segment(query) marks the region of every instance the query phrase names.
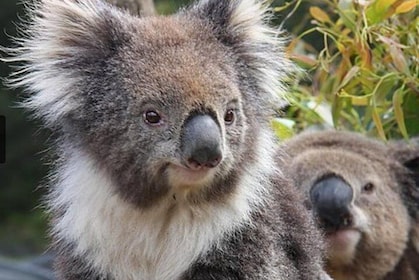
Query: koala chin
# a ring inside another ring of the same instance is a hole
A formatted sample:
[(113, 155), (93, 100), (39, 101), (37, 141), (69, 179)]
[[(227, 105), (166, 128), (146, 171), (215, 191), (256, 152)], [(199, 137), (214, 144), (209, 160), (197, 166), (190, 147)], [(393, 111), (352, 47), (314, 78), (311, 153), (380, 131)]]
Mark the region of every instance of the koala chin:
[(284, 91), (281, 81), (296, 69), (283, 54), (283, 44), (280, 34), (266, 24), (269, 12), (263, 3), (253, 0), (204, 0), (171, 16), (137, 17), (99, 0), (42, 0), (29, 7), (30, 22), (5, 61), (18, 63), (18, 70), (8, 80), (12, 86), (21, 87), (32, 94), (23, 104), (55, 135), (57, 160), (49, 178), (47, 206), (51, 214), (52, 247), (57, 253), (55, 268), (57, 279), (176, 280), (209, 279), (329, 279), (323, 270), (321, 237), (309, 213), (302, 205), (302, 196), (281, 173), (283, 153), (276, 145), (269, 124)]

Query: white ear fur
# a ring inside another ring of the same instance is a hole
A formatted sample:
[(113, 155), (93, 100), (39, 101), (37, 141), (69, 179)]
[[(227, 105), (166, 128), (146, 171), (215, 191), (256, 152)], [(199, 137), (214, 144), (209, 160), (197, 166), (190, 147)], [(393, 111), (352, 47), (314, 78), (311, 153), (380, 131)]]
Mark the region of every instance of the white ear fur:
[[(250, 0), (231, 0), (227, 1), (209, 0), (204, 0), (197, 5), (198, 9), (204, 10), (208, 15), (202, 14), (200, 16), (205, 16), (222, 30), (228, 34), (230, 39), (235, 38), (235, 42), (233, 48), (237, 53), (241, 60), (248, 64), (248, 68), (257, 80), (259, 85), (268, 95), (263, 97), (277, 104), (281, 102), (280, 98), (286, 98), (284, 80), (289, 76), (295, 74), (300, 70), (285, 56), (284, 45), (286, 40), (281, 30), (270, 27), (268, 23), (271, 16), (270, 10), (266, 1)], [(224, 20), (216, 22), (219, 17)]]
[(269, 11), (266, 3), (263, 4), (254, 0), (239, 0), (230, 20), (232, 25), (237, 30), (241, 30), (246, 35), (249, 42), (255, 46), (265, 47), (270, 46), (272, 49), (265, 52), (258, 52), (258, 47), (256, 47), (254, 53), (249, 53), (264, 62), (255, 65), (255, 74), (259, 80), (260, 85), (269, 93), (273, 96), (275, 102), (278, 96), (285, 97), (285, 87), (281, 81), (294, 71), (296, 70), (295, 66), (284, 56), (285, 54), (283, 47), (285, 42), (284, 38), (280, 30), (276, 30), (268, 26), (266, 22), (269, 18)]
[(15, 40), (17, 46), (13, 48), (3, 49), (10, 56), (1, 60), (8, 62), (18, 63), (17, 70), (8, 80), (9, 85), (13, 87), (21, 87), (31, 93), (30, 97), (24, 101), (23, 106), (33, 111), (36, 117), (42, 117), (48, 126), (54, 125), (60, 118), (71, 110), (77, 108), (78, 104), (74, 97), (77, 93), (77, 84), (81, 78), (77, 74), (75, 61), (86, 55), (87, 51), (96, 52), (102, 47), (103, 27), (104, 17), (119, 17), (120, 12), (97, 0), (85, 0), (81, 1), (67, 0), (43, 0), (38, 3), (28, 7), (31, 24), (21, 27), (22, 38)]

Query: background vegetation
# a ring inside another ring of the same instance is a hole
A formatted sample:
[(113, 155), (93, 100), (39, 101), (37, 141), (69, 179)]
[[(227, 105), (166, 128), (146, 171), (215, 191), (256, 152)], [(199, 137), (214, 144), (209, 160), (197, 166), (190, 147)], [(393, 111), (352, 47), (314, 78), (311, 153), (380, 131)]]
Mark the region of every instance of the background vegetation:
[[(292, 88), (290, 96), (291, 104), (278, 119), (273, 122), (274, 127), (281, 138), (289, 137), (302, 130), (316, 126), (353, 130), (383, 139), (406, 138), (419, 134), (418, 36), (419, 20), (415, 12), (417, 1), (380, 0), (368, 1), (306, 0), (276, 0), (271, 2), (275, 10), (274, 24), (283, 26), (290, 34), (289, 54), (308, 74), (289, 81)], [(12, 92), (1, 86), (0, 91), (0, 115), (5, 115), (7, 120), (6, 164), (0, 164), (0, 255), (12, 257), (41, 253), (45, 248), (45, 218), (38, 207), (43, 190), (36, 187), (46, 175), (47, 167), (40, 162), (47, 149), (45, 142), (49, 132), (39, 130), (39, 124), (29, 120), (27, 115), (13, 105), (22, 97), (20, 92)], [(10, 44), (9, 36), (15, 35), (14, 22), (18, 22), (17, 14), (24, 17), (22, 5), (17, 5), (15, 0), (0, 0), (0, 45), (6, 46)], [(156, 7), (159, 13), (168, 14), (191, 1), (185, 0), (181, 1), (157, 0)], [(0, 77), (6, 77), (10, 69), (0, 62)]]
[[(305, 1), (296, 0), (275, 8), (279, 12), (290, 11), (297, 8), (296, 18), (301, 20), (290, 30), (294, 36), (287, 51), (299, 65), (307, 71), (308, 75), (295, 82), (291, 96), (293, 104), (287, 112), (286, 117), (292, 121), (288, 127), (294, 129), (286, 135), (290, 135), (315, 124), (355, 131), (384, 139), (406, 137), (419, 134), (419, 47), (419, 19), (416, 9), (418, 4), (416, 0), (401, 1), (393, 0), (353, 1)], [(302, 17), (297, 13), (302, 10), (306, 11)]]

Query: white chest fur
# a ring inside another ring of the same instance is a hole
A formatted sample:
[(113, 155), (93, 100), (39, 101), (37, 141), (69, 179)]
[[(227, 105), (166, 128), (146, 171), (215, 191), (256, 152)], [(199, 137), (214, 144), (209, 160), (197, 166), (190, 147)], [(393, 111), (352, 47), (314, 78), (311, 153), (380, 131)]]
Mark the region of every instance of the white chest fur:
[(264, 149), (260, 153), (260, 166), (254, 166), (242, 179), (239, 187), (234, 195), (226, 202), (222, 204), (200, 206), (176, 205), (171, 198), (146, 211), (142, 211), (125, 202), (117, 195), (107, 174), (95, 166), (94, 162), (86, 155), (78, 151), (74, 152), (71, 157), (58, 173), (59, 183), (55, 188), (50, 203), (53, 210), (66, 211), (54, 227), (55, 235), (77, 245), (75, 254), (85, 255), (95, 269), (100, 272), (109, 273), (117, 280), (155, 280), (178, 279), (198, 257), (225, 235), (248, 221), (251, 208), (263, 201), (264, 185), (262, 181), (275, 171), (273, 167), (265, 168), (272, 154)]
[(102, 170), (98, 169), (89, 157), (77, 151), (58, 173), (60, 180), (52, 195), (51, 208), (66, 212), (54, 227), (55, 235), (76, 245), (76, 254), (85, 255), (96, 270), (105, 273), (109, 273), (119, 280), (150, 280), (177, 279), (200, 255), (204, 253), (222, 237), (243, 224), (247, 223), (250, 211), (253, 206), (262, 202), (263, 191), (260, 180), (266, 177), (267, 173), (256, 171), (265, 169), (253, 168), (242, 180), (241, 186), (228, 202), (222, 204), (201, 206), (175, 205), (170, 199), (147, 211), (141, 211), (122, 200), (113, 190), (112, 182)]

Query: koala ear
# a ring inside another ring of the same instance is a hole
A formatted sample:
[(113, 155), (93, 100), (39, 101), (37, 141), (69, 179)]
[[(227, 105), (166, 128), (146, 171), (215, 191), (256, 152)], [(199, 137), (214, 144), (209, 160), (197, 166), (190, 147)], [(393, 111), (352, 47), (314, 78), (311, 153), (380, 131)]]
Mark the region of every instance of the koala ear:
[(411, 170), (412, 174), (413, 177), (417, 187), (419, 188), (419, 156), (417, 155), (416, 157), (409, 160), (404, 163), (405, 166), (410, 170)]
[(264, 33), (271, 32), (265, 25), (265, 21), (268, 15), (267, 7), (264, 7), (261, 3), (254, 0), (227, 0), (225, 1), (209, 0), (199, 2), (195, 7), (201, 17), (210, 21), (214, 26), (216, 35), (224, 44), (233, 46), (240, 41), (246, 41), (261, 42), (271, 41), (273, 40)]
[(419, 137), (411, 139), (408, 143), (400, 141), (391, 144), (391, 150), (394, 158), (404, 166), (409, 169), (416, 184), (419, 190)]
[(282, 94), (285, 90), (281, 81), (285, 79), (287, 75), (293, 74), (298, 70), (285, 56), (283, 47), (285, 42), (284, 37), (280, 30), (276, 30), (271, 27), (267, 23), (270, 17), (270, 13), (267, 1), (249, 0), (202, 0), (191, 11), (200, 18), (209, 23), (213, 28), (214, 35), (220, 42), (228, 47), (235, 54), (239, 66), (243, 66), (242, 74), (248, 75), (243, 80), (255, 79), (257, 84), (264, 93), (268, 93), (264, 98), (274, 97), (274, 101), (278, 102), (278, 93)]
[[(415, 219), (419, 221), (419, 137), (411, 139), (408, 143), (404, 141), (398, 141), (390, 144), (390, 150), (392, 155), (404, 168), (404, 170), (399, 172), (398, 180), (405, 186), (403, 190), (403, 194), (407, 202), (408, 207), (410, 212)], [(394, 168), (397, 170), (397, 167)]]
[(88, 72), (94, 63), (112, 55), (123, 40), (127, 40), (122, 23), (122, 12), (98, 0), (87, 0), (83, 1), (69, 0), (42, 0), (28, 7), (28, 11), (30, 18), (30, 24), (21, 27), (22, 39), (16, 39), (17, 46), (4, 50), (10, 55), (4, 61), (18, 64), (16, 74), (8, 79), (9, 85), (13, 87), (22, 87), (33, 94), (22, 105), (32, 110), (36, 116), (44, 118), (47, 125), (53, 125), (63, 115), (75, 107), (74, 97), (77, 93), (77, 85), (83, 72)]

